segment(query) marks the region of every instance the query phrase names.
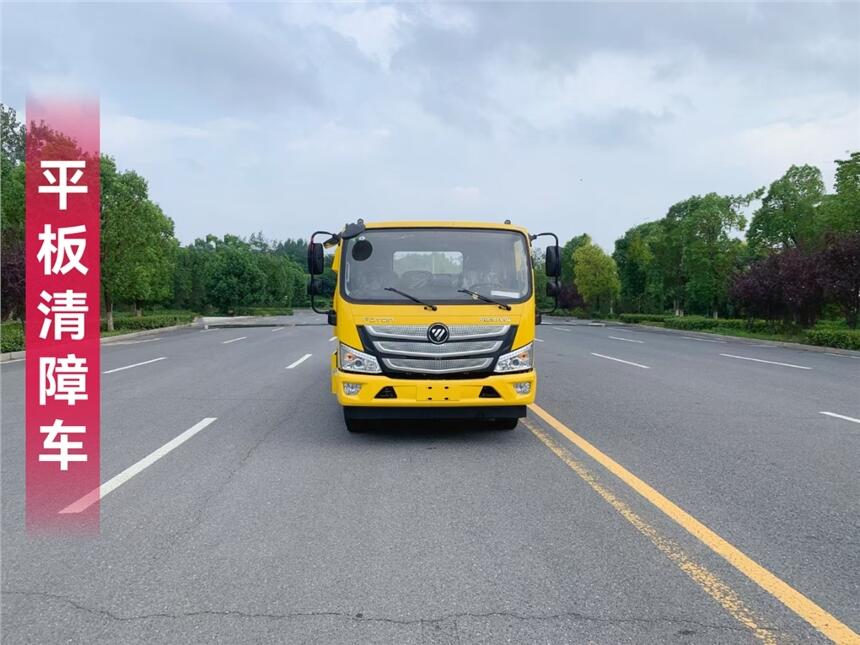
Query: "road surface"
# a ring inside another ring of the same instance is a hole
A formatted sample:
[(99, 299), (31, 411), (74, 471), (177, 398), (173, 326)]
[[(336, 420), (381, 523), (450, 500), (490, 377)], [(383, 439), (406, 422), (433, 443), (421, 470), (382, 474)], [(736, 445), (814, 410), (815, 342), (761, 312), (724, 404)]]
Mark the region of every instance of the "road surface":
[(512, 433), (469, 425), (391, 425), (365, 435), (348, 435), (328, 384), (331, 329), (325, 325), (170, 331), (102, 347), (102, 481), (110, 480), (192, 428), (186, 440), (129, 476), (101, 500), (101, 536), (95, 539), (27, 538), (23, 530), (23, 362), (2, 364), (2, 643), (584, 643), (711, 643), (851, 641), (860, 627), (860, 360), (850, 357), (621, 327), (542, 324), (536, 353), (540, 377), (537, 405)]

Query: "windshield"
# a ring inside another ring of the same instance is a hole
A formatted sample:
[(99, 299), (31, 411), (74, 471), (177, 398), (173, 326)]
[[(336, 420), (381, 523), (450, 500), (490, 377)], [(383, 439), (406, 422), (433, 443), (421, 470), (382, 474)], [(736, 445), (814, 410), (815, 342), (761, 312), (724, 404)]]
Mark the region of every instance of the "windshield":
[(466, 303), (487, 304), (457, 290), (467, 289), (501, 302), (520, 302), (530, 295), (530, 267), (526, 240), (523, 234), (511, 231), (476, 229), (427, 229), (370, 229), (358, 237), (345, 242), (341, 263), (342, 293), (348, 300), (374, 302), (410, 302), (405, 296), (386, 289), (394, 288), (419, 299), (433, 303)]

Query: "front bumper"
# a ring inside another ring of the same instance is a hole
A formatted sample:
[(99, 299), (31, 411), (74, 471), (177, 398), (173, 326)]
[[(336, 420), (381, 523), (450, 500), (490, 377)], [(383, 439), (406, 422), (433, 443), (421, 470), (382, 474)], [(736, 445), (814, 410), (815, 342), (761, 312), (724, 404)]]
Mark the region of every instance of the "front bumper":
[[(494, 375), (475, 379), (399, 379), (381, 375), (370, 375), (344, 372), (332, 366), (332, 390), (341, 406), (441, 408), (525, 406), (535, 401), (536, 375), (534, 370), (520, 373)], [(361, 384), (361, 390), (352, 396), (344, 393), (343, 383)], [(396, 398), (375, 398), (384, 387), (391, 387), (396, 394)], [(497, 397), (480, 397), (481, 390), (487, 385), (497, 392)], [(529, 392), (525, 394), (518, 394), (514, 385), (519, 383), (530, 383)]]

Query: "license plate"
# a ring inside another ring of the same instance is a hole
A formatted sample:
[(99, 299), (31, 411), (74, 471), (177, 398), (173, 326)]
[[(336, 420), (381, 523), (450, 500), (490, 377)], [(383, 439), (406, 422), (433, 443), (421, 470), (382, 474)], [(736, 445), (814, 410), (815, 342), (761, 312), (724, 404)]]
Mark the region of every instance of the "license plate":
[(420, 401), (459, 401), (459, 388), (452, 385), (445, 385), (430, 383), (421, 383), (417, 389), (417, 399)]

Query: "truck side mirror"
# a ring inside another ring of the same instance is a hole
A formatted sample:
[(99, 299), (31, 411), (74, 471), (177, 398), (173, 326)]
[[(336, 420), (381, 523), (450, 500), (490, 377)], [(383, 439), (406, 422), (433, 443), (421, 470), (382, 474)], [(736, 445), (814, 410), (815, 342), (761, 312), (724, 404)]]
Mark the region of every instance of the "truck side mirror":
[(309, 281), (307, 290), (309, 295), (313, 296), (316, 295), (321, 295), (323, 290), (322, 280), (320, 278), (316, 278), (312, 276)]
[(560, 295), (560, 285), (556, 282), (547, 282), (546, 287), (546, 295), (549, 297), (555, 297)]
[(561, 248), (557, 245), (546, 247), (545, 264), (546, 275), (550, 277), (559, 277), (561, 274)]
[(307, 263), (309, 274), (313, 276), (322, 274), (324, 270), (324, 250), (322, 244), (315, 242), (310, 242), (308, 246)]

